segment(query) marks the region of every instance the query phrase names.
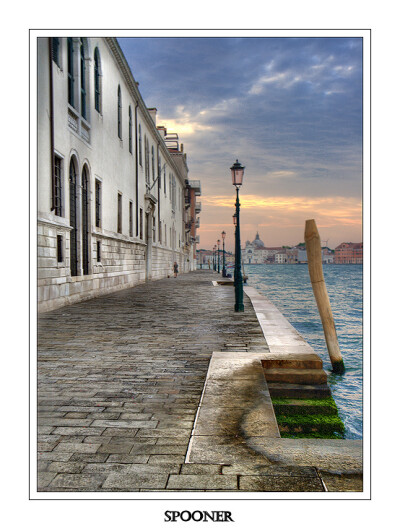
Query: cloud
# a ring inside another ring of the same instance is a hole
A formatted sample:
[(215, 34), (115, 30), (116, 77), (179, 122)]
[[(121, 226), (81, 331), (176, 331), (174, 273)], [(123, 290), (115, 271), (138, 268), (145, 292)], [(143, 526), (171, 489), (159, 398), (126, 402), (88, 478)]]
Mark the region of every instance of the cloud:
[[(312, 212), (325, 215), (326, 213), (333, 214), (337, 217), (343, 216), (344, 217), (360, 214), (362, 206), (361, 202), (357, 199), (349, 197), (338, 196), (324, 197), (315, 197), (301, 196), (261, 197), (257, 195), (251, 195), (241, 194), (240, 199), (241, 209), (249, 209), (254, 210), (258, 209), (274, 211), (281, 210), (288, 212), (292, 211), (299, 212)], [(207, 205), (232, 208), (234, 201), (232, 196), (206, 196), (202, 197), (202, 204)]]
[[(120, 43), (147, 105), (158, 107), (158, 123), (166, 126), (169, 132), (177, 132), (187, 152), (190, 178), (200, 178), (202, 185), (204, 210), (201, 215), (202, 227), (234, 200), (226, 196), (230, 184), (230, 166), (237, 157), (246, 167), (244, 184), (241, 193), (245, 212), (250, 213), (251, 207), (258, 215), (265, 206), (279, 215), (281, 225), (301, 223), (291, 216), (297, 210), (309, 214), (315, 210), (327, 226), (336, 223), (349, 227), (361, 224), (362, 166), (362, 38), (151, 38), (119, 39)], [(258, 224), (254, 213), (251, 223)]]

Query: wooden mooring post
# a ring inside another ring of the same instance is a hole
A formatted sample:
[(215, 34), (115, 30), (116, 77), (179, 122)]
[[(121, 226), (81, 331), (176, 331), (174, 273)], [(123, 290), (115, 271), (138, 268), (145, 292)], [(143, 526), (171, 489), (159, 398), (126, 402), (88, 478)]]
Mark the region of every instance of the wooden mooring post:
[(337, 335), (330, 303), (323, 274), (320, 236), (314, 219), (306, 220), (305, 229), (305, 239), (308, 262), (308, 266), (310, 278), (314, 294), (317, 304), (324, 332), (328, 351), (334, 373), (342, 374), (345, 370), (344, 364), (338, 342)]

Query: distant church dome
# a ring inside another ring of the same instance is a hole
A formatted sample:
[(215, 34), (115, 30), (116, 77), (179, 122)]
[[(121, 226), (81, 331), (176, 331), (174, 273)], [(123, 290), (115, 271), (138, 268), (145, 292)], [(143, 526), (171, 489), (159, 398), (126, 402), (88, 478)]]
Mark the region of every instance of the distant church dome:
[(259, 247), (264, 247), (264, 242), (260, 239), (259, 234), (257, 231), (255, 239), (252, 241), (252, 245)]

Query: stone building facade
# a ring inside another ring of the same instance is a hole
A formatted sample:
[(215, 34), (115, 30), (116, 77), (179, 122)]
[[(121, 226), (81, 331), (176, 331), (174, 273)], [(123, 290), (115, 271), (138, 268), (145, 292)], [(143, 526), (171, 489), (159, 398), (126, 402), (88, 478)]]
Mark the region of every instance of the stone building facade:
[(335, 248), (334, 263), (337, 264), (363, 264), (363, 243), (344, 242)]
[(39, 312), (45, 311), (105, 293), (133, 286), (144, 281), (172, 275), (174, 262), (178, 262), (180, 273), (196, 269), (196, 228), (188, 227), (191, 208), (196, 212), (196, 196), (200, 196), (200, 185), (197, 180), (194, 192), (188, 179), (187, 159), (182, 146), (169, 145), (167, 130), (156, 123), (156, 109), (146, 107), (134, 78), (116, 39), (112, 38), (41, 38), (37, 39), (38, 79), (38, 174), (37, 178), (38, 234), (38, 258), (37, 263)]
[(282, 247), (265, 247), (263, 242), (260, 238), (259, 234), (257, 231), (255, 238), (252, 242), (246, 240), (245, 247), (246, 248), (242, 248), (242, 262), (245, 264), (261, 264), (269, 262), (275, 262), (275, 256), (278, 252), (282, 252)]

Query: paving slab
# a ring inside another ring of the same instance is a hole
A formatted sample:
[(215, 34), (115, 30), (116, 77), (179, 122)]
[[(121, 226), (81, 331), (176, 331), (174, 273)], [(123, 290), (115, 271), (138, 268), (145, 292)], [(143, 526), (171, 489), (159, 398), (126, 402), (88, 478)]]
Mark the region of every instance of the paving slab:
[(360, 474), (334, 474), (326, 472), (321, 472), (320, 474), (323, 481), (328, 492), (363, 492), (363, 476)]
[(166, 488), (169, 475), (168, 472), (160, 473), (140, 473), (135, 474), (129, 473), (114, 472), (109, 474), (103, 485), (102, 490), (131, 491), (134, 489), (147, 488), (151, 490), (161, 490)]
[(236, 476), (208, 475), (201, 475), (197, 474), (191, 475), (187, 474), (183, 475), (171, 475), (169, 479), (167, 489), (184, 490), (205, 490), (209, 489), (218, 490), (237, 490), (238, 488), (237, 480)]
[(325, 492), (322, 482), (319, 478), (299, 477), (275, 476), (239, 476), (239, 489), (246, 491), (271, 492)]
[(228, 475), (232, 474), (242, 476), (246, 475), (251, 476), (259, 475), (262, 476), (287, 476), (291, 477), (296, 476), (318, 477), (317, 471), (315, 467), (295, 466), (279, 465), (272, 463), (268, 463), (264, 464), (260, 464), (256, 465), (252, 464), (237, 464), (222, 466), (222, 475)]
[(104, 474), (69, 474), (61, 473), (56, 475), (47, 488), (47, 490), (59, 489), (79, 491), (83, 490), (88, 491), (95, 491), (99, 490), (106, 477)]

